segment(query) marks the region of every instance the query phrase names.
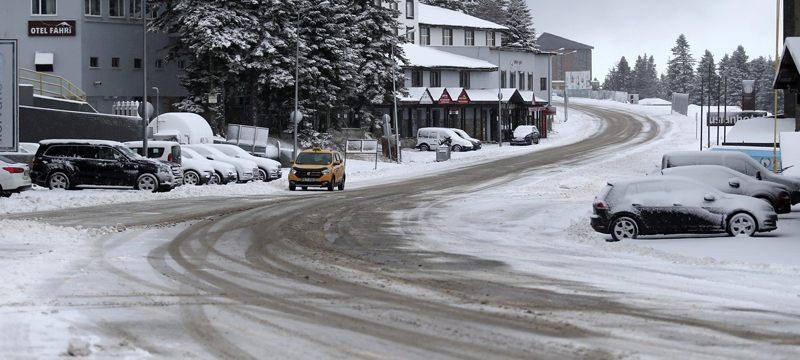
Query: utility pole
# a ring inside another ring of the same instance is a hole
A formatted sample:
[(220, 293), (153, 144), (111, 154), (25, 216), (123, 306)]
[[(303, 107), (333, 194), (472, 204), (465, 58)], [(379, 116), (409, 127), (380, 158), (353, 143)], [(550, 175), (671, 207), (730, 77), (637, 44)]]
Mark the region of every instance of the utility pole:
[(142, 65), (143, 71), (143, 99), (141, 108), (143, 145), (142, 148), (143, 152), (143, 156), (147, 157), (148, 151), (148, 147), (147, 130), (148, 126), (147, 103), (147, 35), (146, 0), (141, 0), (141, 14), (143, 25), (143, 39), (142, 37), (143, 49)]

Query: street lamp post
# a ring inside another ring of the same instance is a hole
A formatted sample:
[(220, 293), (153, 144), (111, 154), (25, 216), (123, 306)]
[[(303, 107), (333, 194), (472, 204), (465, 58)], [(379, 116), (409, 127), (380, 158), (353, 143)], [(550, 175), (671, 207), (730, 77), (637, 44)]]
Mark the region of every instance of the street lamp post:
[(503, 100), (502, 88), (503, 74), (501, 70), (501, 52), (499, 47), (497, 48), (498, 56), (498, 109), (497, 129), (498, 137), (498, 141), (499, 147), (502, 147), (502, 98)]
[(156, 120), (156, 133), (158, 133), (159, 119), (159, 115), (160, 91), (158, 87), (152, 87), (153, 90), (156, 91), (156, 102), (155, 106)]
[[(395, 62), (392, 64), (393, 72), (392, 84), (393, 88), (392, 87), (394, 122), (396, 141), (396, 146), (397, 162), (399, 165), (402, 161), (401, 155), (400, 138), (400, 133), (398, 117), (397, 98), (396, 82), (397, 74), (396, 64), (395, 53), (395, 44), (392, 44), (391, 49), (391, 61)], [(405, 32), (401, 37), (404, 39), (410, 34), (414, 33), (416, 29), (412, 29)]]
[(141, 0), (141, 14), (143, 25), (143, 36), (142, 40), (143, 46), (142, 62), (143, 74), (143, 100), (141, 109), (143, 145), (142, 147), (144, 156), (148, 153), (147, 126), (148, 128), (147, 102), (147, 30), (146, 7), (147, 1)]

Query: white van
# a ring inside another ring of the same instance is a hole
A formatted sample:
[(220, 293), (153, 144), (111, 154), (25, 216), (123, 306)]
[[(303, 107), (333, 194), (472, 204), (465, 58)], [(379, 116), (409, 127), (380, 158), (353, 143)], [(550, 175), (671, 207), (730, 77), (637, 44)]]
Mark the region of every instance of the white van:
[(417, 140), (416, 147), (423, 151), (428, 151), (437, 147), (438, 147), (441, 141), (449, 137), (451, 140), (451, 148), (452, 152), (469, 151), (473, 149), (473, 143), (463, 138), (451, 129), (447, 128), (428, 127), (418, 129)]

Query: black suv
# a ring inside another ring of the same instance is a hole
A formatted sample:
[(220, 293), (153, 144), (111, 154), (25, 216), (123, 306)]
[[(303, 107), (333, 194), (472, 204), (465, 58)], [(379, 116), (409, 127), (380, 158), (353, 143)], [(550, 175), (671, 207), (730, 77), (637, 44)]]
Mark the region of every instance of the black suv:
[(147, 191), (168, 191), (178, 185), (172, 173), (170, 166), (153, 160), (143, 158), (119, 142), (96, 140), (46, 140), (40, 142), (40, 146), (34, 158), (31, 176), (35, 184), (53, 189), (72, 189), (79, 186), (125, 186)]

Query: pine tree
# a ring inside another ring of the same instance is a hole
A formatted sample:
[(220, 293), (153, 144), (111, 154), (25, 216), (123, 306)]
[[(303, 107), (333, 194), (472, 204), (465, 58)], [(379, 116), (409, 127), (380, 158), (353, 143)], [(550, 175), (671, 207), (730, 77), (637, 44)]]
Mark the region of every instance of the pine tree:
[(503, 42), (505, 46), (526, 49), (536, 49), (536, 34), (531, 13), (525, 1), (526, 0), (508, 0), (507, 15), (504, 25), (509, 29), (506, 33), (505, 38)]
[(654, 58), (652, 56), (648, 57), (646, 53), (642, 56), (639, 56), (636, 60), (632, 74), (632, 79), (629, 91), (639, 94), (641, 99), (646, 98), (658, 97), (658, 76), (656, 71)]
[(444, 8), (459, 11), (465, 13), (470, 13), (474, 9), (475, 5), (475, 0), (420, 0), (420, 3)]
[[(716, 66), (713, 54), (707, 49), (697, 66), (694, 82), (692, 86), (693, 90), (690, 96), (690, 102), (699, 105), (702, 103), (707, 105), (709, 92), (711, 88), (711, 85), (716, 86), (718, 76), (716, 72)], [(703, 100), (700, 96), (704, 96)], [(709, 70), (712, 73), (709, 75)]]
[(633, 75), (627, 59), (623, 56), (620, 61), (617, 65), (616, 77), (612, 82), (613, 90), (618, 91), (629, 92), (632, 88)]
[(476, 17), (499, 24), (503, 24), (506, 22), (507, 14), (506, 10), (508, 6), (508, 0), (475, 0), (475, 4), (470, 14)]
[[(727, 95), (727, 105), (737, 106), (741, 105), (742, 95), (742, 80), (750, 80), (750, 70), (748, 66), (748, 57), (743, 47), (740, 45), (732, 54), (726, 63), (724, 68), (720, 73), (723, 82), (727, 82), (727, 92), (723, 94), (723, 97)], [(723, 91), (725, 91), (724, 86), (723, 84)]]
[(756, 109), (774, 112), (774, 92), (772, 87), (775, 73), (774, 62), (771, 58), (767, 59), (762, 56), (754, 59), (748, 64), (750, 69), (751, 79), (756, 81)]
[(672, 59), (668, 62), (667, 75), (667, 86), (668, 92), (667, 96), (670, 97), (673, 92), (682, 93), (691, 93), (694, 79), (694, 73), (695, 59), (691, 56), (690, 47), (685, 35), (681, 34), (676, 41), (676, 45), (671, 49), (672, 53)]

